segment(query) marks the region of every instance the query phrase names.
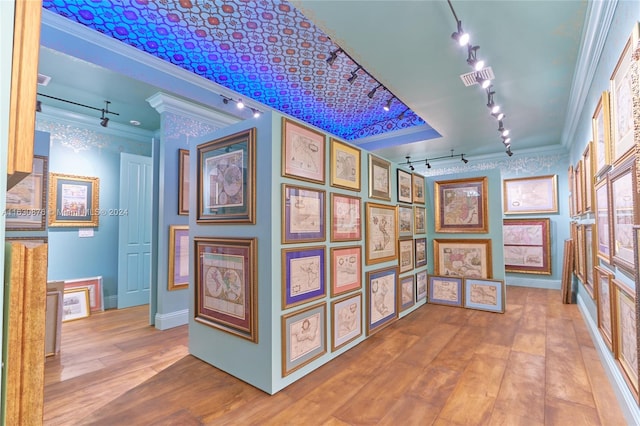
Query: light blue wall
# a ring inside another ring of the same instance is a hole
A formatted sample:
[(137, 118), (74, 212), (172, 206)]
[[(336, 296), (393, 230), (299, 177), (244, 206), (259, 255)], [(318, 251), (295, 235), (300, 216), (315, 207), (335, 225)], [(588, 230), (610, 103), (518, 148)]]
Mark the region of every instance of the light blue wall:
[[(99, 178), (99, 207), (102, 212), (118, 208), (119, 198), (119, 181), (120, 151), (141, 155), (150, 155), (150, 144), (123, 138), (115, 135), (107, 129), (86, 127), (81, 123), (67, 123), (38, 115), (36, 125), (39, 130), (47, 132), (50, 136), (49, 163), (49, 173), (56, 173)], [(105, 308), (111, 308), (116, 300), (117, 292), (118, 250), (118, 215), (99, 214), (99, 226), (94, 228), (94, 237), (79, 238), (79, 228), (48, 227), (49, 251), (48, 280), (64, 280), (99, 276), (103, 276), (103, 294), (105, 298)]]

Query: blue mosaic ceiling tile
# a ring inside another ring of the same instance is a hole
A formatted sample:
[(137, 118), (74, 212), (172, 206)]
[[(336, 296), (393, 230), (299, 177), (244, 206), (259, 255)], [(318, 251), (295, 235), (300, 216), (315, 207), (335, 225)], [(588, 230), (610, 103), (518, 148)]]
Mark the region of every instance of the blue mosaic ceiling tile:
[(326, 35), (286, 1), (213, 0), (207, 1), (175, 0), (43, 0), (44, 8), (128, 44), (271, 107), (347, 140), (353, 140), (417, 126), (425, 126), (426, 122), (398, 100), (393, 98), (389, 112), (382, 108), (392, 96), (380, 88), (372, 99), (366, 95), (380, 84), (362, 69), (358, 70), (356, 79), (351, 85), (347, 80), (358, 66), (346, 55), (340, 54), (331, 66), (326, 60), (337, 47)]

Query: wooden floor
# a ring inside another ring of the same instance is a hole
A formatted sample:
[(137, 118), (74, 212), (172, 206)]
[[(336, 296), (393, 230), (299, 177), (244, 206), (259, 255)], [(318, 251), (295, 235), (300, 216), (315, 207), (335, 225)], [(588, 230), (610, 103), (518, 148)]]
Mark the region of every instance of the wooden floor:
[(507, 291), (507, 311), (505, 315), (433, 305), (424, 306), (273, 396), (268, 395), (189, 355), (186, 326), (160, 332), (147, 325), (147, 307), (107, 312), (63, 325), (62, 353), (46, 361), (45, 420), (46, 425), (347, 425), (596, 425), (611, 426), (626, 424), (577, 305), (561, 305), (559, 291), (510, 287)]

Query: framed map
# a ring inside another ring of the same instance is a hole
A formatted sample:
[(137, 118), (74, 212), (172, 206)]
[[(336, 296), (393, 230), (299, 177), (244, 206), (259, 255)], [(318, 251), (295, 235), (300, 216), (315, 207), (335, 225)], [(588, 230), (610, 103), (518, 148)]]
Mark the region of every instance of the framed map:
[(391, 200), (390, 192), (391, 180), (391, 163), (388, 161), (376, 156), (370, 154), (368, 155), (369, 163), (369, 197), (371, 198), (389, 201)]
[(325, 183), (325, 134), (284, 117), (282, 119), (282, 135), (283, 139), (282, 144), (282, 176), (323, 184)]
[(397, 259), (397, 208), (392, 206), (368, 202), (366, 203), (366, 223), (365, 246), (365, 261), (367, 265), (389, 261)]
[(348, 189), (356, 191), (360, 191), (360, 157), (361, 151), (357, 148), (331, 138), (331, 186)]
[(392, 323), (398, 318), (397, 299), (396, 293), (397, 291), (398, 269), (394, 267), (379, 270), (369, 271), (366, 276), (367, 306), (366, 315), (367, 319), (366, 328), (367, 335), (371, 335)]
[(331, 313), (333, 329), (332, 348), (332, 352), (337, 350), (361, 336), (363, 332), (362, 321), (362, 293), (357, 293), (332, 302), (331, 303)]
[(456, 276), (472, 278), (492, 278), (491, 239), (434, 239), (434, 274), (442, 276)]
[(447, 276), (428, 275), (428, 303), (462, 307), (463, 305), (463, 278)]
[(487, 200), (487, 177), (439, 181), (434, 182), (435, 204), (435, 231), (445, 233), (488, 233)]
[[(528, 178), (503, 179), (503, 188), (504, 214), (510, 214), (549, 213), (558, 213), (557, 190), (557, 175), (548, 175)], [(581, 213), (583, 208), (579, 207), (577, 213)], [(582, 176), (578, 182), (582, 183)], [(577, 192), (581, 192), (580, 187)], [(583, 167), (580, 165), (579, 170)]]
[(500, 280), (472, 279), (466, 278), (464, 281), (464, 290), (465, 298), (464, 307), (468, 308), (495, 312), (504, 313), (505, 309), (505, 285), (504, 281)]
[(282, 207), (282, 243), (289, 243), (323, 241), (326, 239), (325, 216), (326, 205), (325, 204), (325, 198), (326, 194), (324, 190), (283, 184), (282, 189), (283, 204)]
[(326, 303), (322, 303), (281, 316), (281, 321), (282, 343), (282, 377), (286, 376), (306, 365), (325, 354), (327, 350), (326, 313)]
[(504, 255), (505, 271), (509, 272), (550, 275), (552, 262), (551, 255), (550, 230), (550, 218), (542, 218), (540, 219), (503, 219), (503, 233)]
[(321, 298), (326, 295), (325, 274), (325, 250), (324, 246), (319, 246), (300, 249), (282, 249), (282, 308), (284, 309)]

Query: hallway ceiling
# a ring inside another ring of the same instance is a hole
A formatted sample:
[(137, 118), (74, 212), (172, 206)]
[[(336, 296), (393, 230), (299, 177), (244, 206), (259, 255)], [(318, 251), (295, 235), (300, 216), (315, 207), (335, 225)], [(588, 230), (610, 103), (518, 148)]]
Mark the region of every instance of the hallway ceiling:
[[(286, 1), (105, 0), (43, 0), (44, 8), (226, 87), (238, 95), (229, 104), (229, 112), (237, 99), (253, 99), (263, 111), (271, 107), (397, 162), (409, 155), (415, 160), (462, 152), (468, 157), (505, 151), (496, 120), (489, 114), (487, 93), (476, 84), (466, 87), (459, 75), (473, 71), (467, 63), (467, 48), (458, 46), (451, 37), (457, 24), (446, 1)], [(478, 45), (477, 58), (484, 59), (495, 75), (493, 100), (503, 108), (505, 128), (511, 129), (513, 151), (559, 146), (567, 117), (571, 87), (587, 6), (586, 1), (452, 1), (463, 28), (471, 34), (471, 45)], [(38, 91), (52, 95), (75, 92), (88, 104), (102, 106), (105, 99), (111, 100), (110, 110), (122, 112), (111, 120), (128, 122), (132, 111), (154, 113), (144, 99), (159, 89), (48, 49), (41, 49), (39, 72), (53, 76), (50, 85)], [(331, 65), (326, 60), (339, 47), (343, 50)], [(115, 90), (111, 80), (122, 79)], [(392, 99), (390, 111), (382, 109)], [(351, 83), (347, 80), (353, 75), (358, 77)], [(153, 119), (143, 123), (153, 127)], [(92, 70), (82, 75), (85, 66)]]

